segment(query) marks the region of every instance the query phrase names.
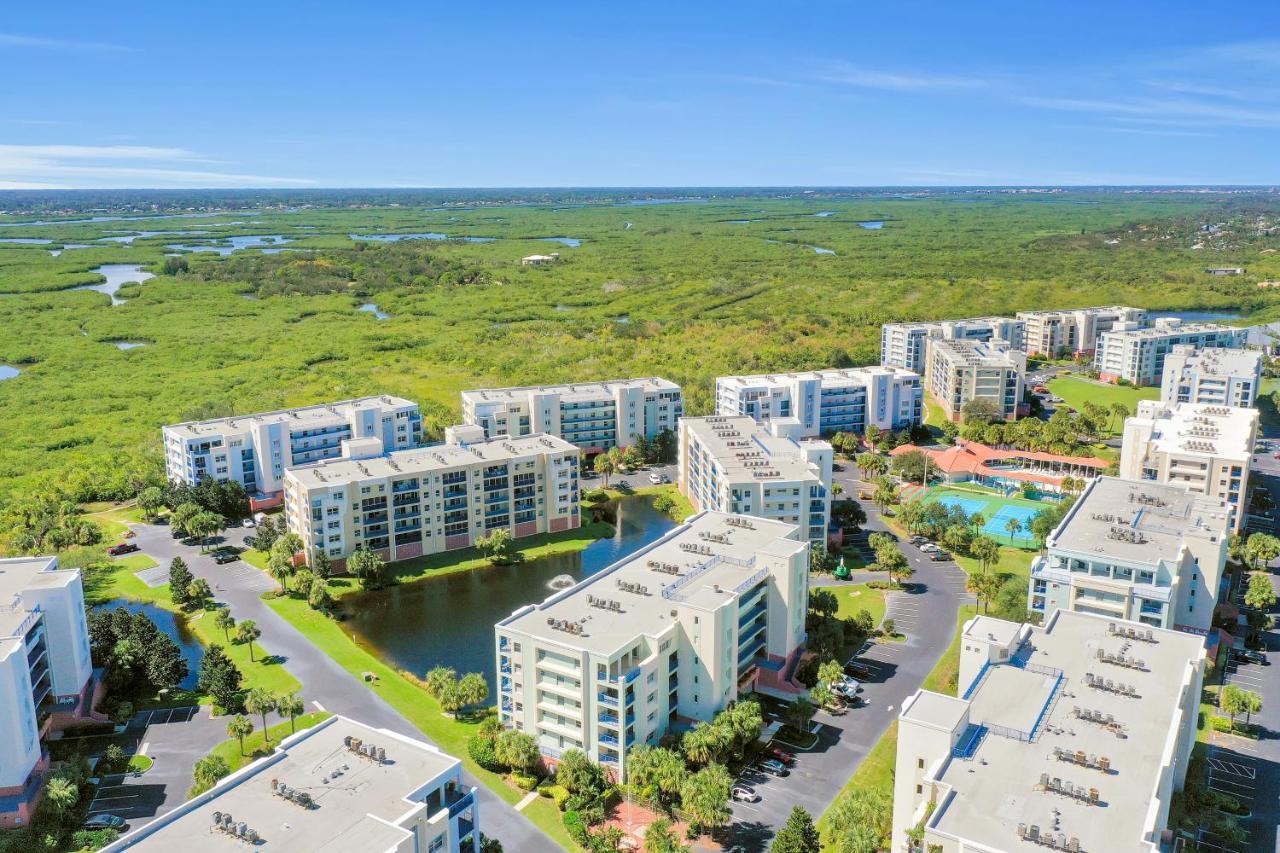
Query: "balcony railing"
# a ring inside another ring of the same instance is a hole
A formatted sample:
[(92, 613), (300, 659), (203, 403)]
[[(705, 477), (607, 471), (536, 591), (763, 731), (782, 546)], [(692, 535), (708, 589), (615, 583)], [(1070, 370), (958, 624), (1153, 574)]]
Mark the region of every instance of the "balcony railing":
[(618, 698), (610, 696), (602, 691), (597, 694), (597, 699), (600, 704), (614, 708), (619, 708), (619, 702)]

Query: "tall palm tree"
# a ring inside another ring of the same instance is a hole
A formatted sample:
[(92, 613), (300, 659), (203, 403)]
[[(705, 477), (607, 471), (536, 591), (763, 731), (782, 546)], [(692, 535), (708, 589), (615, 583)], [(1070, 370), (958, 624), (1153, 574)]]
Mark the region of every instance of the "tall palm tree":
[(303, 699), (294, 692), (281, 697), (277, 700), (276, 707), (278, 715), (289, 718), (292, 733), (296, 732), (296, 718), (302, 715), (306, 709)]
[(237, 639), (248, 644), (251, 662), (254, 662), (254, 653), (253, 644), (261, 635), (261, 631), (253, 620), (246, 620), (241, 622), (237, 630)]
[(75, 806), (79, 798), (79, 789), (71, 780), (61, 777), (52, 777), (45, 786), (45, 799), (57, 815), (64, 815)]
[(236, 715), (228, 721), (226, 729), (227, 735), (238, 739), (240, 748), (241, 755), (245, 755), (244, 744), (244, 738), (253, 733), (253, 725), (251, 720), (247, 717), (243, 715)]

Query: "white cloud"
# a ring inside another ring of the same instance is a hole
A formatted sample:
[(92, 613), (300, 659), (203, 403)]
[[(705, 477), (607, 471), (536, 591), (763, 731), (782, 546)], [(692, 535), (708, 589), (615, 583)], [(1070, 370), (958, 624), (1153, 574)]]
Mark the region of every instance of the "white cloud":
[(202, 170), (181, 167), (190, 164), (222, 163), (226, 161), (210, 160), (184, 148), (128, 145), (22, 145), (0, 144), (0, 174), (6, 175), (6, 183), (27, 185), (14, 188), (95, 188), (293, 186), (314, 185), (312, 179)]
[(859, 88), (906, 92), (957, 91), (980, 89), (989, 86), (989, 81), (975, 77), (958, 76), (911, 72), (898, 72), (861, 68), (845, 62), (837, 62), (830, 65), (825, 69), (812, 75), (812, 79), (823, 82)]
[(1280, 111), (1271, 109), (1254, 109), (1210, 103), (1204, 101), (1183, 99), (1131, 98), (1116, 99), (1040, 96), (1019, 96), (1015, 100), (1023, 105), (1054, 110), (1173, 119), (1193, 119), (1205, 124), (1236, 125), (1254, 127), (1280, 127)]
[(74, 40), (50, 38), (20, 34), (0, 32), (0, 46), (52, 50), (83, 51), (99, 51), (120, 52), (133, 50), (132, 48), (115, 44)]

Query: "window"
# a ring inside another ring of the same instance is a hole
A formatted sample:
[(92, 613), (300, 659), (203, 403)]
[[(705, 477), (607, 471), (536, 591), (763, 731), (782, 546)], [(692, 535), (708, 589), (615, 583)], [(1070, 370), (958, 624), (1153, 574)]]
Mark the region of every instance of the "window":
[(924, 758), (917, 758), (917, 765), (918, 769), (923, 769), (925, 765)]
[(923, 793), (923, 786), (919, 784), (916, 787), (916, 794), (918, 795), (922, 795)]

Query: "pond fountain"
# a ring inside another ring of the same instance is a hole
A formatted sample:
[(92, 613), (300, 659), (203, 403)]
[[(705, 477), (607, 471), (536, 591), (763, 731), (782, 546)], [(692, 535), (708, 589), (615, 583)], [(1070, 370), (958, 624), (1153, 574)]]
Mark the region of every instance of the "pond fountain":
[(566, 589), (572, 586), (576, 583), (576, 579), (572, 575), (566, 574), (560, 574), (547, 583), (547, 587), (553, 590), (561, 590)]

